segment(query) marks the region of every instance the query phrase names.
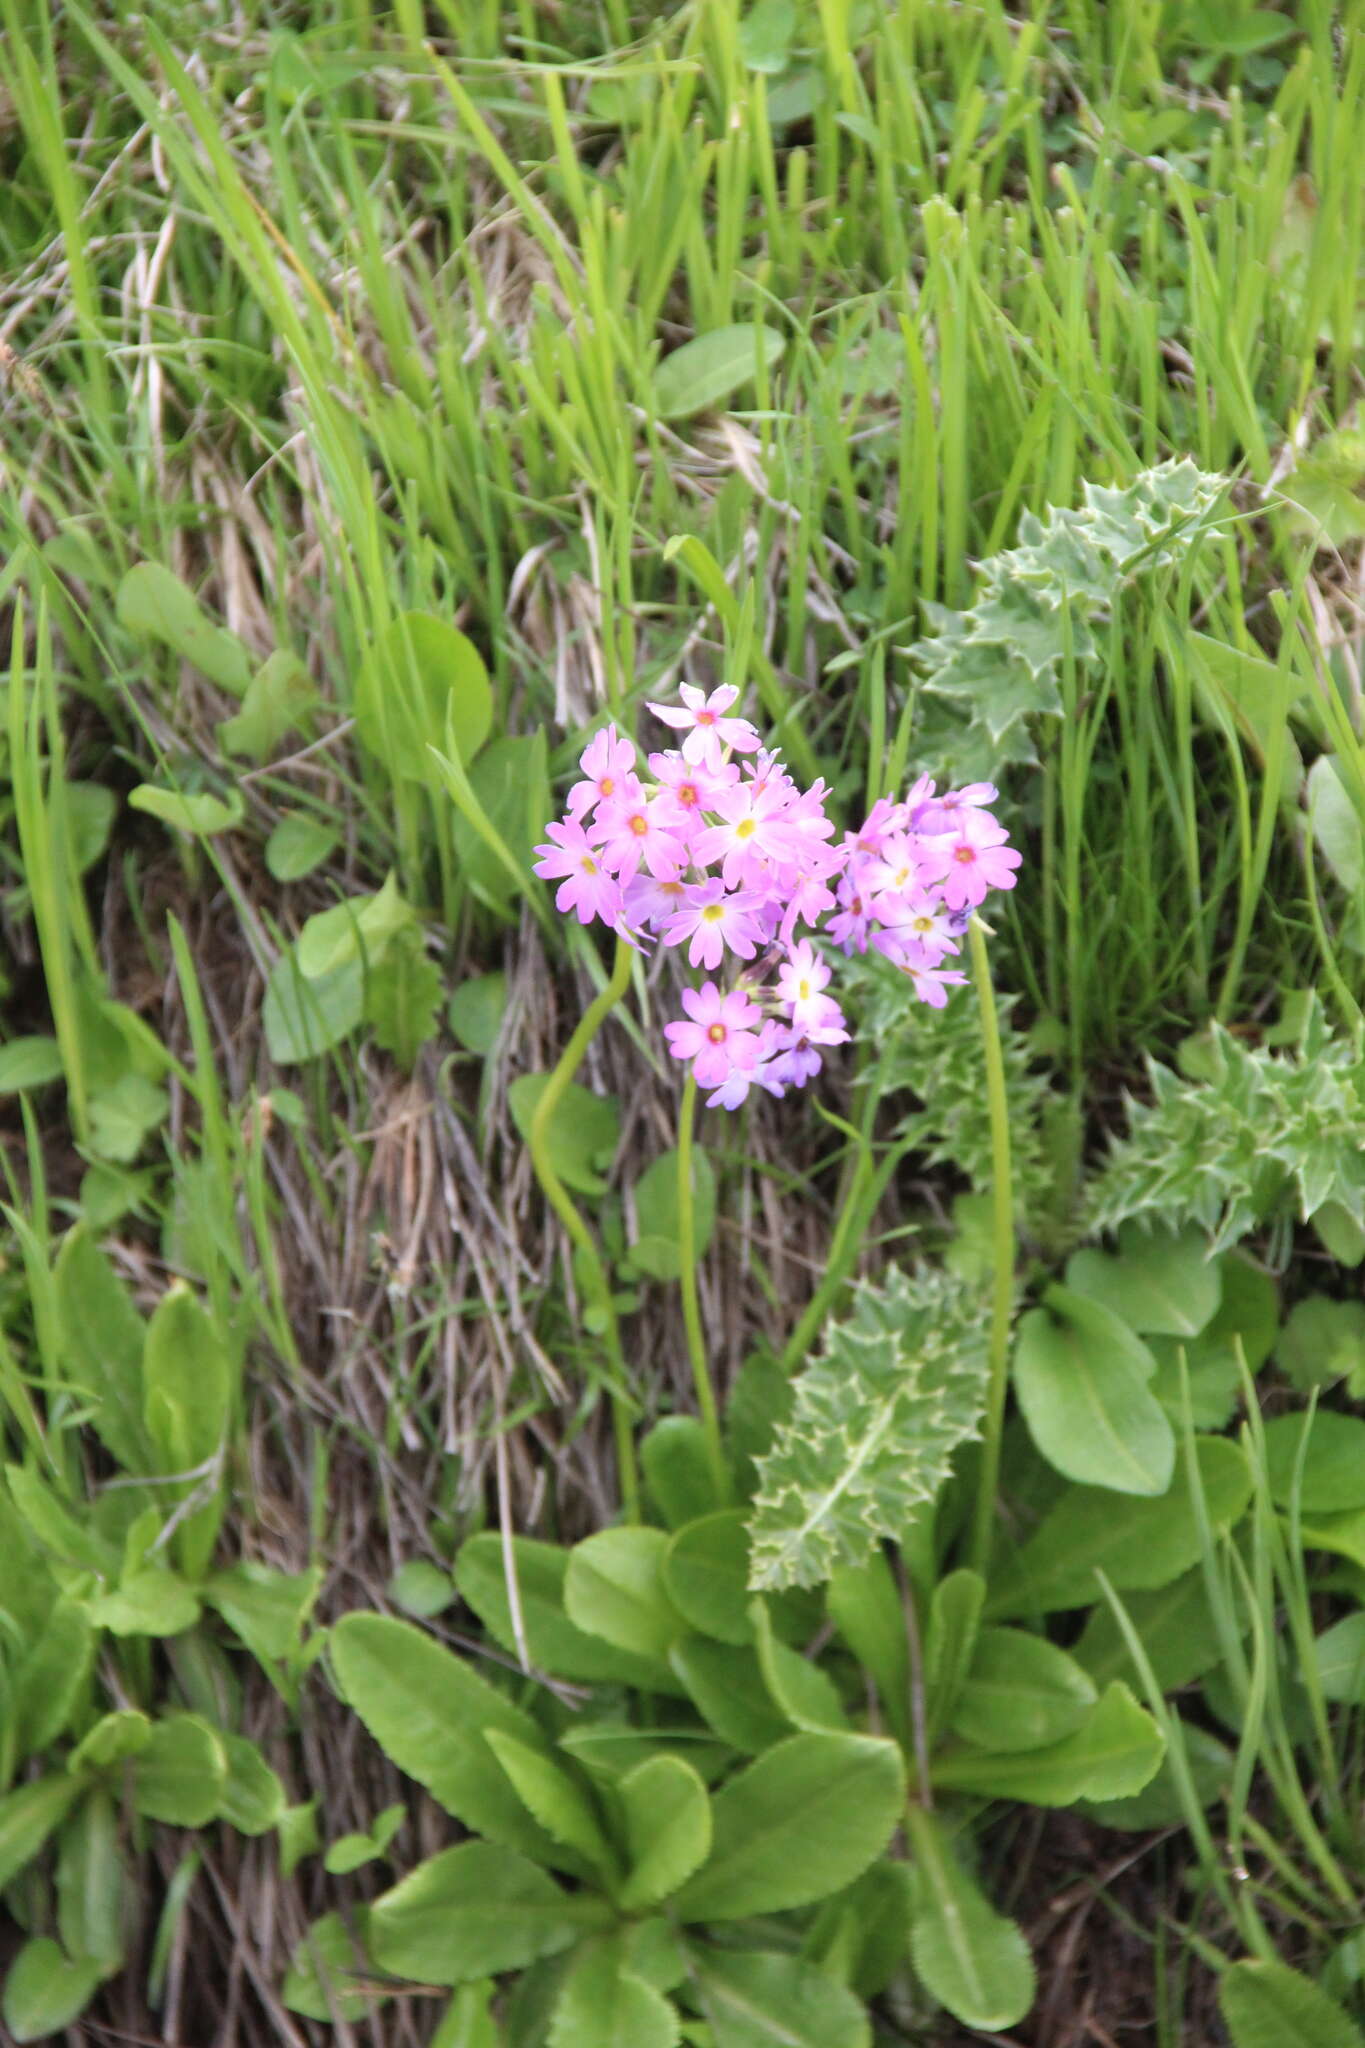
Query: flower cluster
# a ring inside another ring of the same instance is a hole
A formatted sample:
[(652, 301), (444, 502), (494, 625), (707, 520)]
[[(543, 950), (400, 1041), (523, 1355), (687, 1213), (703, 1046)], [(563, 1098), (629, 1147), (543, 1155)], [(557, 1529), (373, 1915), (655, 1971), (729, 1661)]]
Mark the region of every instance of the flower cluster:
[(651, 704), (648, 709), (682, 736), (678, 748), (650, 754), (644, 772), (633, 743), (609, 725), (588, 742), (563, 820), (548, 825), (534, 872), (558, 883), (556, 907), (586, 923), (598, 918), (631, 943), (685, 947), (689, 965), (714, 975), (729, 954), (743, 965), (727, 993), (711, 978), (683, 992), (684, 1018), (664, 1026), (670, 1052), (688, 1062), (710, 1105), (736, 1108), (756, 1085), (779, 1097), (820, 1071), (824, 1048), (847, 1040), (846, 1018), (828, 989), (832, 968), (798, 927), (819, 928), (846, 953), (876, 948), (902, 969), (919, 999), (941, 1008), (964, 975), (949, 965), (973, 910), (992, 888), (1011, 888), (1020, 858), (989, 811), (998, 792), (984, 782), (936, 795), (933, 781), (922, 777), (901, 801), (879, 800), (861, 829), (837, 842), (822, 780), (803, 792), (751, 723), (732, 714), (738, 691), (727, 685), (709, 692), (683, 683), (681, 705)]

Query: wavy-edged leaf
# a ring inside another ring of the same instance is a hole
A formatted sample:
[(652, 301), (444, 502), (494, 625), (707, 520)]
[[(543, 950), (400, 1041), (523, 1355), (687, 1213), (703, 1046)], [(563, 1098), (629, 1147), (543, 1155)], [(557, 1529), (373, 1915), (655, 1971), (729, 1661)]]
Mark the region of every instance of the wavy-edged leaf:
[(529, 1813), (557, 1842), (581, 1856), (609, 1882), (615, 1871), (617, 1860), (603, 1833), (587, 1793), (574, 1777), (540, 1749), (533, 1749), (505, 1731), (491, 1728), (484, 1731), (485, 1737)]
[(619, 1782), (631, 1855), (631, 1870), (618, 1896), (623, 1909), (632, 1914), (667, 1899), (704, 1863), (712, 1844), (711, 1806), (705, 1787), (695, 1770), (680, 1758), (662, 1754), (641, 1764)]
[(547, 2048), (674, 2048), (681, 2036), (677, 2011), (661, 1992), (630, 1968), (627, 1944), (616, 1936), (589, 1943), (573, 1961), (563, 1985), (550, 2026)]
[(1121, 1681), (1112, 1681), (1080, 1727), (1064, 1739), (1036, 1749), (1009, 1754), (980, 1748), (943, 1750), (934, 1760), (932, 1774), (937, 1789), (969, 1792), (985, 1798), (1015, 1799), (1039, 1806), (1065, 1806), (1083, 1798), (1098, 1800), (1133, 1796), (1154, 1776), (1163, 1758), (1166, 1743), (1157, 1724)]
[(1312, 1980), (1278, 1960), (1249, 1960), (1232, 1964), (1219, 1979), (1219, 2007), (1235, 2048), (1365, 2048), (1365, 2036), (1339, 2005)]
[(932, 1500), (948, 1474), (953, 1451), (977, 1431), (989, 1375), (986, 1302), (982, 1292), (943, 1272), (922, 1268), (913, 1275), (894, 1271), (884, 1286), (859, 1285), (849, 1320), (827, 1328), (823, 1355), (796, 1381), (793, 1414), (779, 1427), (771, 1450), (760, 1459), (753, 1515), (750, 1584), (756, 1591), (821, 1583), (838, 1566), (863, 1564), (881, 1539), (900, 1537), (917, 1506)]
[(771, 1952), (696, 1948), (693, 1952), (700, 2005), (712, 2028), (715, 2048), (868, 2048), (871, 2038), (869, 2020), (860, 2000), (829, 1975), (797, 1956)]
[(485, 1738), (487, 1729), (498, 1729), (534, 1750), (545, 1746), (533, 1721), (461, 1660), (408, 1623), (375, 1614), (351, 1614), (336, 1624), (330, 1635), (331, 1664), (341, 1692), (388, 1756), (470, 1829), (559, 1867), (564, 1854), (531, 1818)]
[(982, 1628), (976, 1640), (971, 1663), (954, 1705), (949, 1726), (959, 1738), (978, 1747), (1004, 1753), (1043, 1748), (1072, 1734), (1094, 1709), (1098, 1697), (1092, 1680), (1074, 1659), (1047, 1639), (1015, 1628), (993, 1626)]
[(590, 1894), (569, 1895), (531, 1861), (506, 1847), (478, 1841), (464, 1843), (429, 1858), (373, 1902), (369, 1912), (368, 1944), (375, 1960), (394, 1975), (449, 1986), (521, 1968), (570, 1946), (586, 1931), (602, 1923), (607, 1908)]
[(898, 1819), (904, 1795), (904, 1768), (898, 1747), (880, 1738), (837, 1734), (798, 1734), (779, 1744), (732, 1779), (713, 1799), (713, 1850), (705, 1866), (676, 1897), (673, 1910), (683, 1921), (725, 1920), (784, 1910), (832, 1894), (857, 1877), (883, 1849)]
[(999, 2032), (1021, 2019), (1033, 2003), (1036, 1978), (1027, 1943), (1017, 1925), (995, 1911), (974, 1880), (962, 1867), (939, 1819), (922, 1808), (913, 1807), (907, 1817), (913, 1856), (911, 1887), (911, 1954), (917, 1974), (934, 1997), (965, 2025)]
[[(498, 1533), (489, 1531), (468, 1538), (457, 1555), (454, 1574), (459, 1592), (503, 1650), (519, 1658), (523, 1643), (529, 1664), (554, 1676), (577, 1682), (631, 1685), (643, 1690), (679, 1693), (682, 1689), (665, 1663), (624, 1650), (575, 1625), (564, 1609), (564, 1591), (570, 1553), (561, 1547), (518, 1536), (508, 1546)], [(509, 1574), (514, 1582), (516, 1613)]]

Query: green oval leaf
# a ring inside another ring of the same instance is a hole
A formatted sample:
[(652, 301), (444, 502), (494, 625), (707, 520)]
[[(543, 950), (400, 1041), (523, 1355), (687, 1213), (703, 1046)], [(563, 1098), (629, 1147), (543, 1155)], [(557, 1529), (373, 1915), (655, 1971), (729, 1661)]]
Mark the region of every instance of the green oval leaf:
[(279, 1825), (285, 1811), (285, 1791), (279, 1776), (267, 1762), (255, 1742), (243, 1736), (224, 1734), (220, 1737), (227, 1767), (217, 1815), (245, 1835), (260, 1835)]
[(246, 647), (234, 633), (211, 622), (190, 590), (165, 566), (148, 561), (129, 570), (119, 585), (116, 600), (117, 619), (126, 629), (170, 647), (233, 696), (244, 697), (251, 680), (252, 666)]
[(0, 1799), (0, 1889), (26, 1866), (64, 1817), (84, 1789), (79, 1778), (72, 1776), (49, 1776), (21, 1786)]
[(529, 1815), (485, 1738), (489, 1728), (502, 1730), (533, 1749), (545, 1747), (535, 1723), (461, 1660), (407, 1623), (385, 1616), (359, 1613), (346, 1616), (333, 1628), (329, 1641), (332, 1667), (340, 1690), (388, 1756), (469, 1828), (556, 1866), (563, 1854)]
[(68, 2026), (83, 2011), (104, 1976), (102, 1965), (91, 1957), (69, 1958), (53, 1939), (40, 1936), (25, 1943), (11, 1965), (6, 1979), (2, 2009), (9, 2036), (15, 2043), (28, 2043), (44, 2039)]
[(758, 1756), (788, 1735), (789, 1723), (773, 1703), (755, 1651), (693, 1635), (674, 1646), (669, 1661), (697, 1711), (722, 1740), (741, 1753)]
[(153, 1723), (144, 1743), (135, 1756), (132, 1770), (133, 1804), (143, 1816), (177, 1826), (202, 1827), (217, 1814), (227, 1779), (227, 1759), (220, 1737), (207, 1722), (192, 1714), (177, 1714)]
[(1032, 2005), (1036, 1981), (1031, 1955), (1019, 1927), (996, 1911), (959, 1861), (941, 1820), (913, 1804), (907, 1818), (913, 1857), (911, 1872), (911, 1953), (916, 1971), (931, 1994), (965, 2025), (997, 2032), (1021, 2020)]
[(1066, 1287), (1099, 1303), (1140, 1334), (1193, 1337), (1206, 1327), (1218, 1310), (1223, 1285), (1222, 1261), (1209, 1258), (1206, 1233), (1192, 1228), (1178, 1233), (1128, 1226), (1120, 1231), (1117, 1257), (1088, 1248), (1073, 1255), (1066, 1267)]
[(741, 323), (720, 328), (680, 345), (657, 366), (654, 382), (657, 415), (664, 420), (684, 418), (714, 407), (754, 379), (759, 359), (770, 369), (783, 355), (786, 339), (772, 327)]
[[(564, 1610), (564, 1589), (570, 1553), (559, 1547), (518, 1536), (507, 1549), (497, 1532), (485, 1532), (469, 1539), (461, 1548), (455, 1565), (455, 1580), (461, 1595), (507, 1654), (520, 1657), (522, 1644), (532, 1665), (559, 1678), (578, 1682), (632, 1685), (644, 1690), (677, 1693), (683, 1690), (667, 1666), (652, 1658), (635, 1656), (574, 1625)], [(508, 1569), (515, 1580), (516, 1611), (514, 1616)]]
[(56, 1039), (43, 1036), (32, 1035), (14, 1038), (0, 1048), (0, 1095), (46, 1086), (62, 1077), (64, 1069), (60, 1048)]
[(631, 1857), (631, 1870), (619, 1894), (619, 1904), (630, 1914), (659, 1903), (676, 1891), (704, 1863), (712, 1844), (712, 1816), (707, 1792), (698, 1774), (680, 1758), (665, 1754), (647, 1760), (622, 1778), (619, 1788)]
[(1365, 1611), (1357, 1611), (1328, 1628), (1315, 1642), (1314, 1653), (1320, 1687), (1325, 1698), (1334, 1702), (1358, 1706), (1365, 1705)]
[(663, 1586), (676, 1609), (694, 1629), (719, 1641), (742, 1645), (754, 1639), (748, 1611), (749, 1544), (745, 1510), (734, 1509), (705, 1516), (676, 1531), (663, 1556)]
[(558, 2000), (548, 2035), (548, 2048), (675, 2048), (681, 2034), (676, 2010), (660, 1991), (629, 1967), (629, 1952), (621, 1936), (588, 1943), (574, 1960)]
[[(985, 1611), (990, 1620), (1092, 1605), (1099, 1593), (1096, 1569), (1102, 1569), (1118, 1591), (1147, 1590), (1165, 1585), (1194, 1566), (1201, 1556), (1201, 1533), (1182, 1467), (1168, 1492), (1157, 1499), (1129, 1497), (1094, 1488), (1070, 1487), (1030, 1539), (993, 1573)], [(1234, 1527), (1250, 1500), (1252, 1484), (1246, 1458), (1238, 1446), (1222, 1438), (1201, 1437), (1196, 1440), (1196, 1462), (1208, 1520), (1214, 1531)]]
[[(678, 1278), (681, 1269), (677, 1151), (672, 1149), (654, 1160), (634, 1186), (636, 1238), (631, 1250), (632, 1265), (653, 1278), (666, 1281)], [(701, 1148), (695, 1148), (692, 1157), (693, 1227), (695, 1256), (701, 1257), (711, 1241), (715, 1217), (715, 1181), (709, 1160)]]
[(729, 1781), (713, 1800), (713, 1852), (706, 1865), (676, 1897), (674, 1910), (683, 1921), (723, 1920), (785, 1910), (829, 1895), (851, 1882), (880, 1854), (897, 1822), (904, 1797), (904, 1772), (900, 1752), (893, 1743), (874, 1737), (802, 1733), (780, 1743)]
[(1321, 1408), (1310, 1418), (1306, 1413), (1278, 1416), (1265, 1427), (1267, 1469), (1272, 1496), (1281, 1507), (1290, 1506), (1297, 1472), (1300, 1484), (1299, 1505), (1306, 1514), (1333, 1514), (1365, 1506), (1365, 1420)]
[(999, 1753), (1040, 1748), (1061, 1740), (1080, 1726), (1097, 1702), (1094, 1684), (1074, 1659), (1044, 1638), (1015, 1628), (987, 1626), (978, 1634), (971, 1664), (954, 1706), (949, 1726), (962, 1740)]
[(565, 1610), (575, 1626), (635, 1655), (658, 1661), (666, 1658), (671, 1645), (684, 1633), (684, 1622), (667, 1595), (662, 1569), (669, 1542), (664, 1532), (640, 1527), (621, 1527), (602, 1531), (575, 1546), (570, 1553), (564, 1584)]
[(235, 791), (226, 801), (208, 793), (184, 793), (143, 783), (137, 786), (129, 793), (128, 800), (130, 807), (155, 817), (164, 823), (193, 836), (209, 836), (239, 826), (245, 814), (243, 799)]
[(700, 2005), (711, 2026), (716, 2048), (867, 2048), (871, 2040), (870, 2024), (861, 2002), (830, 1975), (799, 1957), (770, 1951), (694, 1950)]
[(1219, 2007), (1235, 2048), (1365, 2048), (1365, 2037), (1341, 2007), (1310, 1979), (1278, 1961), (1242, 1961), (1229, 1966), (1219, 1981)]
[[(607, 1185), (598, 1168), (610, 1162), (619, 1140), (619, 1122), (614, 1098), (601, 1098), (572, 1081), (565, 1089), (550, 1118), (545, 1138), (551, 1166), (566, 1186), (591, 1196), (605, 1193)], [(547, 1072), (519, 1076), (508, 1088), (508, 1104), (518, 1129), (528, 1141), (536, 1109), (551, 1077)]]
[(445, 746), (448, 726), (463, 763), (471, 762), (492, 729), (493, 697), (483, 659), (472, 642), (448, 622), (425, 613), (406, 612), (376, 642), (356, 677), (353, 709), (360, 741), (396, 779), (434, 786), (438, 778), (427, 748)]
[(1129, 1494), (1157, 1496), (1168, 1490), (1174, 1469), (1175, 1437), (1169, 1418), (1146, 1384), (1156, 1368), (1151, 1352), (1122, 1320), (1098, 1302), (1057, 1286), (1048, 1289), (1044, 1307), (1026, 1312), (1019, 1325), (1013, 1365), (1014, 1386), (1033, 1441), (1054, 1468), (1075, 1481)]
[(1009, 1754), (979, 1750), (944, 1751), (933, 1763), (934, 1786), (990, 1798), (1015, 1799), (1039, 1806), (1066, 1806), (1079, 1799), (1108, 1799), (1132, 1796), (1146, 1785), (1161, 1764), (1165, 1746), (1159, 1727), (1122, 1682), (1112, 1681), (1081, 1727), (1065, 1739), (1042, 1748)]
[(312, 872), (325, 860), (339, 843), (340, 835), (334, 826), (301, 811), (285, 815), (271, 832), (265, 847), (266, 866), (274, 879), (283, 883), (300, 879)]
[(676, 1530), (717, 1510), (721, 1506), (706, 1433), (698, 1417), (672, 1414), (663, 1418), (649, 1431), (641, 1446), (641, 1462), (651, 1497), (667, 1527)]
[(591, 1895), (568, 1896), (545, 1871), (513, 1850), (485, 1842), (468, 1842), (431, 1857), (373, 1902), (369, 1916), (368, 1943), (375, 1960), (394, 1975), (449, 1986), (524, 1967), (571, 1945), (605, 1910)]
[(291, 1961), (282, 1989), (283, 2002), (290, 2010), (320, 2021), (357, 2021), (369, 2015), (388, 1994), (374, 1982), (374, 1970), (363, 1944), (368, 1921), (368, 1908), (360, 1906), (343, 1919), (339, 1913), (328, 1913), (309, 1927)]
[(130, 1873), (125, 1869), (119, 1847), (119, 1817), (111, 1794), (102, 1786), (93, 1786), (64, 1826), (60, 1840), (56, 1874), (59, 1932), (68, 1955), (83, 1957), (100, 1964), (102, 1975), (113, 1974), (124, 1958), (123, 1910)]
[(331, 1051), (358, 1027), (365, 1013), (365, 969), (361, 958), (351, 958), (333, 972), (313, 980), (302, 972), (293, 946), (275, 964), (269, 976), (263, 1007), (263, 1018), (270, 1057), (277, 1066), (296, 1065)]

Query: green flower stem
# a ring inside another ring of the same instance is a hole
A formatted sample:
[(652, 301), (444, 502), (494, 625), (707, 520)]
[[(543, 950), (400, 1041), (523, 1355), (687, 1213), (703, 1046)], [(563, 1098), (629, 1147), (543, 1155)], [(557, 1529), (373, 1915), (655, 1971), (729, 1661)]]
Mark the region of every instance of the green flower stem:
[(972, 1568), (984, 1574), (992, 1538), (1008, 1377), (1008, 1349), (1014, 1293), (1015, 1245), (1009, 1126), (1004, 1067), (997, 1012), (982, 922), (974, 915), (969, 930), (972, 970), (979, 1000), (992, 1154), (993, 1244), (993, 1295), (990, 1346), (990, 1377), (983, 1431), (983, 1445), (968, 1561)]
[(701, 1323), (696, 1278), (695, 1220), (692, 1163), (697, 1083), (689, 1066), (679, 1113), (677, 1157), (678, 1218), (682, 1306), (694, 1387), (718, 1507), (728, 1502), (729, 1487), (722, 1445), (718, 1412)]
[(618, 938), (612, 973), (605, 986), (585, 1011), (553, 1071), (532, 1116), (528, 1144), (536, 1174), (545, 1195), (580, 1254), (588, 1279), (591, 1305), (601, 1317), (603, 1342), (612, 1371), (610, 1397), (622, 1502), (628, 1522), (640, 1521), (639, 1481), (634, 1442), (632, 1405), (626, 1391), (628, 1379), (610, 1281), (594, 1236), (568, 1194), (550, 1159), (548, 1134), (553, 1115), (598, 1028), (625, 992), (631, 976), (633, 948)]

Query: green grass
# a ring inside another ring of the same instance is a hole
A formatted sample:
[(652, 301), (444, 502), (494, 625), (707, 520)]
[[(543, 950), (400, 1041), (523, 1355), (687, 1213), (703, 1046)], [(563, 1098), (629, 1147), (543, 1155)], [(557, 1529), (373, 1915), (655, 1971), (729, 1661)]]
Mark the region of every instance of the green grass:
[[(600, 1272), (564, 1269), (507, 1095), (515, 1076), (552, 1068), (609, 965), (521, 888), (545, 772), (554, 804), (589, 723), (631, 726), (680, 675), (737, 682), (797, 768), (827, 777), (845, 816), (934, 756), (945, 729), (910, 646), (974, 599), (977, 567), (1018, 543), (1022, 523), (1179, 457), (1228, 483), (1201, 544), (1125, 589), (1001, 780), (1003, 813), (1028, 863), (996, 922), (991, 968), (1087, 1140), (1112, 1125), (1115, 1094), (1214, 1020), (1253, 1037), (1315, 984), (1341, 1030), (1360, 1026), (1365, 765), (1359, 712), (1360, 350), (1365, 328), (1365, 8), (1312, 0), (1278, 18), (1183, 0), (772, 4), (412, 5), (0, 0), (0, 603), (10, 634), (0, 726), (0, 1040), (53, 1039), (44, 1090), (0, 1096), (10, 1215), (0, 1246), (0, 1388), (11, 1456), (51, 1448), (72, 1499), (90, 1481), (44, 1294), (50, 1247), (77, 1215), (117, 1244), (127, 1280), (148, 1303), (175, 1273), (194, 1279), (253, 1389), (236, 1432), (232, 1543), (295, 1567), (324, 1556), (332, 1612), (373, 1599), (405, 1558), (439, 1558), (477, 1520), (577, 1533), (614, 1512), (604, 1388), (619, 1428), (689, 1398), (697, 1332), (655, 1288), (603, 1358)], [(789, 1347), (878, 1112), (865, 1065), (828, 1127), (809, 1105), (701, 1134), (726, 1189), (698, 1305), (720, 1379), (756, 1346)], [(317, 1059), (272, 1061), (262, 1010), (271, 971), (312, 917), (377, 893), (393, 875), (401, 928), (361, 944), (364, 1015)], [(639, 1169), (671, 1143), (675, 1108), (650, 1023), (594, 1040), (579, 1080), (621, 1103), (619, 1172), (597, 1218), (616, 1269)], [(163, 564), (248, 651), (243, 676), (278, 649), (298, 665), (265, 738), (233, 752), (239, 654), (140, 631), (120, 590), (137, 564)], [(488, 668), (492, 739), (456, 792), (430, 750), (454, 754), (404, 617), (418, 612), (459, 627)], [(746, 328), (722, 405), (690, 415), (660, 402), (659, 365), (691, 338)], [(1242, 1588), (1234, 1559), (1208, 1557), (1223, 1601), (1304, 1620), (1306, 1597), (1267, 1550)], [(228, 830), (187, 835), (126, 803), (137, 785), (242, 802)], [(315, 866), (282, 871), (272, 836), (289, 819), (331, 835)], [(923, 1188), (898, 1177), (878, 1213), (887, 1244), (925, 1215)], [(1295, 1764), (1269, 1735), (1254, 1759), (1292, 1820)], [(332, 1833), (368, 1819), (341, 1784), (327, 1792)], [(483, 988), (487, 1010), (447, 1025), (446, 995)], [(1330, 806), (1304, 774), (1324, 754), (1336, 763)], [(960, 1185), (939, 1170), (927, 1206), (942, 1209)]]

